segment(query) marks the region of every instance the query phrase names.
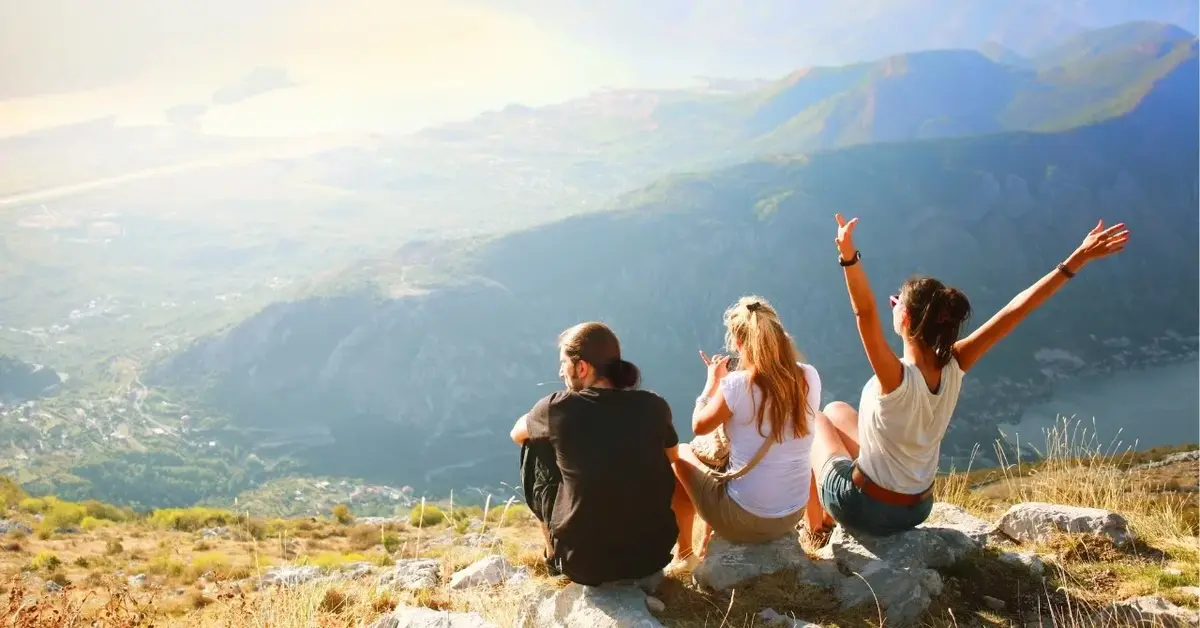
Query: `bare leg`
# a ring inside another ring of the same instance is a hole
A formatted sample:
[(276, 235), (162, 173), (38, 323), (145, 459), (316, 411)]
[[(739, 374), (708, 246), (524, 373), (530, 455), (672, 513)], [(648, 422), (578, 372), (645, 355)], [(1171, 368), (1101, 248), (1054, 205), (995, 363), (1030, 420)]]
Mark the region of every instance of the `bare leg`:
[(539, 520), (539, 527), (543, 535), (546, 548), (546, 556), (550, 558), (554, 556), (550, 535), (547, 524)]
[(675, 489), (672, 499), (672, 506), (679, 532), (677, 544), (676, 558), (685, 559), (693, 554), (693, 528), (696, 512), (693, 504), (682, 483), (677, 476), (675, 484)]
[(818, 413), (814, 421), (814, 438), (810, 456), (812, 469), (810, 475), (809, 500), (806, 506), (805, 521), (809, 531), (821, 530), (829, 519), (829, 515), (823, 509), (818, 498), (817, 476), (830, 458), (841, 455), (856, 459), (859, 452), (857, 440), (857, 414), (854, 408), (843, 402), (832, 402), (826, 406), (824, 413)]

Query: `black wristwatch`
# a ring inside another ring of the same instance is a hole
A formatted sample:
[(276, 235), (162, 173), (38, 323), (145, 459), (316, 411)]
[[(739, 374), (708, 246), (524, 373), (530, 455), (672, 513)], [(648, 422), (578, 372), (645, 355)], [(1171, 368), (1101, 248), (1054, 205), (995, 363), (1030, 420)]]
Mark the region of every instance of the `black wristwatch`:
[(849, 260), (845, 260), (841, 259), (840, 254), (838, 260), (840, 266), (845, 267), (851, 266), (857, 263), (861, 258), (861, 252), (858, 250), (856, 250), (853, 257)]

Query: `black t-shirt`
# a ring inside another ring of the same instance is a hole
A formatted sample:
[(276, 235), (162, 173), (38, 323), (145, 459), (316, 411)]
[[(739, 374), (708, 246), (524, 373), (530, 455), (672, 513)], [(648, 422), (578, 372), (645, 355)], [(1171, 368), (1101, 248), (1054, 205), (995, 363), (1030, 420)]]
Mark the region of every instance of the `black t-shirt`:
[(662, 397), (649, 391), (591, 388), (580, 391), (557, 391), (539, 401), (529, 413), (527, 425), (530, 440), (547, 439), (552, 445), (563, 478), (548, 523), (563, 572), (578, 584), (595, 585), (614, 580), (645, 577), (668, 564), (678, 531), (671, 505), (675, 479), (664, 449), (678, 445), (678, 436), (672, 424), (669, 405)]

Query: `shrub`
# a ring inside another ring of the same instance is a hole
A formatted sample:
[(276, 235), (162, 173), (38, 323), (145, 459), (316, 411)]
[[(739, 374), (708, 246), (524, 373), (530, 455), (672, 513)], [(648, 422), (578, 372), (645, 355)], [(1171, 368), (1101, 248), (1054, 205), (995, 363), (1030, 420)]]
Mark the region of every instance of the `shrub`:
[(94, 500), (86, 500), (80, 504), (85, 510), (85, 515), (100, 520), (115, 522), (123, 522), (132, 520), (136, 518), (136, 514), (132, 509), (119, 507)]
[(333, 507), (332, 514), (335, 519), (339, 524), (348, 525), (354, 521), (354, 517), (350, 512), (347, 505), (339, 504)]
[(359, 525), (351, 529), (347, 535), (350, 547), (356, 551), (360, 551), (369, 549), (382, 542), (382, 531), (377, 527), (370, 525)]
[(244, 517), (229, 511), (220, 509), (196, 507), (197, 508), (177, 508), (156, 510), (151, 514), (150, 519), (151, 524), (164, 529), (171, 529), (188, 532), (195, 532), (207, 527), (238, 525), (244, 522)]
[(0, 512), (19, 505), (24, 499), (28, 498), (28, 494), (23, 490), (18, 483), (6, 476), (0, 476)]
[(117, 555), (123, 553), (124, 549), (121, 543), (116, 539), (108, 539), (106, 542), (105, 555)]
[(389, 532), (382, 535), (381, 542), (386, 552), (391, 553), (395, 552), (401, 546), (401, 541), (398, 535)]
[(361, 554), (355, 553), (350, 553), (344, 554), (332, 552), (324, 552), (315, 556), (304, 556), (296, 563), (304, 565), (311, 565), (327, 569), (348, 563), (361, 562), (368, 562), (367, 557)]
[(496, 506), (487, 512), (487, 521), (494, 524), (498, 523), (502, 526), (510, 526), (534, 520), (533, 514), (525, 504), (511, 504), (507, 508), (503, 505)]
[(186, 565), (167, 556), (156, 556), (146, 567), (146, 572), (152, 574), (179, 577), (185, 573)]
[(48, 551), (41, 551), (31, 560), (30, 568), (35, 571), (52, 571), (61, 566), (61, 562), (58, 558), (55, 553)]
[(420, 505), (414, 506), (410, 513), (409, 521), (411, 525), (418, 526), (416, 525), (425, 526), (436, 525), (443, 522), (446, 518), (444, 513), (438, 506), (429, 504)]
[(110, 524), (109, 521), (89, 516), (85, 516), (80, 523), (80, 528), (86, 532), (90, 532)]
[(339, 613), (353, 605), (353, 598), (339, 590), (331, 588), (326, 590), (319, 604), (319, 609), (324, 612), (336, 614)]
[(73, 565), (77, 567), (84, 568), (89, 567), (89, 561), (87, 557), (83, 556), (79, 556), (73, 561)]
[(229, 557), (222, 553), (218, 552), (210, 552), (193, 556), (190, 568), (192, 573), (196, 577), (200, 577), (207, 573), (212, 572), (212, 579), (214, 580), (227, 578), (232, 570), (232, 565)]

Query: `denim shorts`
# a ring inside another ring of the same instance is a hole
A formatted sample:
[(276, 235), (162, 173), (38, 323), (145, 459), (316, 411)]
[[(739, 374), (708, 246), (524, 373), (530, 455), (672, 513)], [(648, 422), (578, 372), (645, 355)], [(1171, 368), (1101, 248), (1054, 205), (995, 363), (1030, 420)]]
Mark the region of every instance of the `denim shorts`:
[(822, 468), (818, 486), (821, 505), (837, 522), (850, 530), (876, 536), (885, 536), (909, 530), (924, 522), (930, 515), (934, 500), (931, 496), (912, 506), (899, 506), (879, 501), (867, 495), (852, 482), (853, 462), (845, 455), (831, 457)]

